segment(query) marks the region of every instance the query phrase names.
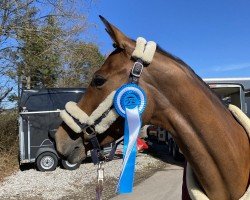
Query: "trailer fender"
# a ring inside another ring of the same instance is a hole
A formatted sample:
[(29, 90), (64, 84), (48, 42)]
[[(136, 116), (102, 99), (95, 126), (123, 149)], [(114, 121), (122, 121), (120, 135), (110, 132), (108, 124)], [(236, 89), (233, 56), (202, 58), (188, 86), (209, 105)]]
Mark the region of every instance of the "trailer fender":
[(37, 151), (36, 155), (36, 159), (37, 159), (39, 155), (45, 152), (50, 152), (54, 153), (57, 157), (58, 159), (59, 157), (55, 149), (54, 148), (46, 147), (42, 147)]

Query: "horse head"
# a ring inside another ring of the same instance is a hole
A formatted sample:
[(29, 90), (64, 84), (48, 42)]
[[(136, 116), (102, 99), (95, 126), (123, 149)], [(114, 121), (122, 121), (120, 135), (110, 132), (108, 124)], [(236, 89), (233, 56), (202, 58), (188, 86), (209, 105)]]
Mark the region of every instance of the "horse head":
[[(91, 118), (93, 124), (95, 120), (103, 114), (107, 106), (105, 102), (110, 104), (115, 91), (122, 85), (128, 82), (129, 77), (134, 61), (131, 56), (135, 48), (136, 43), (129, 38), (113, 25), (109, 23), (106, 19), (100, 16), (105, 26), (107, 31), (114, 43), (115, 50), (109, 55), (102, 66), (94, 74), (90, 84), (81, 100), (77, 103), (77, 107), (82, 110), (74, 111), (81, 113), (83, 110), (81, 118), (85, 115)], [(62, 124), (57, 131), (55, 136), (57, 151), (71, 162), (77, 162), (84, 159), (86, 156), (86, 151), (90, 149), (92, 145), (84, 144), (84, 138), (81, 133), (77, 134), (78, 130), (73, 130), (65, 123)], [(111, 142), (119, 138), (123, 135), (123, 119), (119, 117), (116, 113), (112, 112), (110, 114), (113, 119), (104, 126), (106, 127), (96, 127), (101, 129), (102, 134), (98, 134), (98, 139), (101, 146)], [(148, 122), (153, 112), (154, 104), (149, 92), (149, 87), (144, 79), (148, 77), (147, 70), (144, 70), (143, 74), (140, 79), (140, 85), (144, 90), (147, 95), (147, 107), (142, 117), (144, 125), (147, 121)], [(82, 119), (82, 122), (86, 123), (86, 119)], [(91, 120), (88, 117), (87, 121)], [(71, 108), (69, 104), (69, 111)]]
[[(239, 199), (245, 191), (248, 183), (250, 161), (249, 152), (249, 139), (245, 131), (228, 110), (221, 102), (211, 91), (207, 85), (198, 77), (190, 67), (178, 58), (158, 48), (152, 61), (143, 71), (140, 77), (138, 84), (144, 91), (147, 97), (147, 105), (145, 110), (142, 115), (142, 124), (152, 124), (164, 128), (170, 132), (192, 168), (196, 177), (209, 199)], [(129, 38), (105, 19), (101, 17), (107, 31), (114, 43), (115, 50), (108, 56), (105, 62), (93, 76), (92, 80), (84, 96), (77, 104), (72, 102), (67, 103), (65, 109), (61, 114), (61, 116), (65, 122), (59, 128), (55, 136), (57, 151), (73, 163), (83, 160), (86, 156), (86, 151), (92, 148), (81, 132), (89, 132), (81, 127), (95, 127), (95, 132), (97, 132), (97, 138), (101, 146), (111, 142), (119, 138), (123, 135), (123, 119), (117, 114), (112, 106), (115, 91), (124, 84), (129, 82), (131, 70), (135, 63), (133, 56), (137, 43)], [(78, 125), (73, 118), (79, 121)], [(84, 126), (87, 124), (91, 126)]]

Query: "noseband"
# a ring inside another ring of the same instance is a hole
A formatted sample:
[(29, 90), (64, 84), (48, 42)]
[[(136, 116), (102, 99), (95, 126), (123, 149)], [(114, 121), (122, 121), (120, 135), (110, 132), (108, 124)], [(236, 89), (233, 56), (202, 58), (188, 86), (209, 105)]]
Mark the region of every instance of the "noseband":
[[(94, 164), (98, 164), (104, 157), (101, 153), (101, 148), (96, 135), (104, 133), (114, 122), (119, 116), (113, 107), (113, 102), (114, 96), (116, 91), (112, 91), (106, 98), (92, 113), (89, 117), (84, 111), (79, 108), (75, 102), (68, 102), (65, 106), (65, 110), (61, 111), (60, 115), (63, 120), (74, 132), (79, 133), (84, 132), (84, 141), (91, 142), (94, 150), (91, 150), (91, 156)], [(132, 54), (132, 58), (136, 61), (135, 62), (131, 70), (128, 82), (138, 84), (141, 75), (144, 67), (148, 66), (152, 62), (154, 54), (156, 50), (156, 43), (152, 41), (147, 42), (144, 38), (140, 37), (136, 39), (136, 45), (135, 49)], [(109, 158), (104, 160), (112, 160), (113, 156), (117, 146), (117, 143), (110, 153)]]

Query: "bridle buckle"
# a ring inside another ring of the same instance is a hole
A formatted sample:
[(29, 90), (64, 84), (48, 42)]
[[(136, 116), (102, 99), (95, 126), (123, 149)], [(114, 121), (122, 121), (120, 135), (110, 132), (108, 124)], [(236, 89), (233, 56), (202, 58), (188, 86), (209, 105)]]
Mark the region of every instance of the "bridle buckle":
[(82, 130), (84, 134), (84, 138), (87, 142), (88, 141), (95, 136), (96, 136), (96, 133), (94, 127), (90, 126), (86, 126), (86, 128), (85, 126), (83, 130)]
[(141, 76), (143, 70), (143, 66), (144, 67), (142, 63), (137, 61), (138, 62), (135, 62), (131, 71), (131, 75), (138, 78)]

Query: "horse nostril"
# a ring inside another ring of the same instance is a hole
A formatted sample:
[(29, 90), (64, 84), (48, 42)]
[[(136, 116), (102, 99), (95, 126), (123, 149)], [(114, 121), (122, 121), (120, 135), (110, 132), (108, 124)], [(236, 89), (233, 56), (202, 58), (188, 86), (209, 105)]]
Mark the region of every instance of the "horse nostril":
[(73, 149), (73, 150), (67, 158), (68, 161), (73, 164), (76, 163), (80, 162), (81, 161), (86, 158), (86, 155), (83, 147), (81, 146), (75, 146)]
[(75, 146), (72, 150), (69, 156), (73, 156), (76, 152), (79, 152), (77, 151), (81, 148), (79, 146)]
[(81, 147), (78, 146), (77, 145), (74, 149), (75, 152), (77, 150)]

